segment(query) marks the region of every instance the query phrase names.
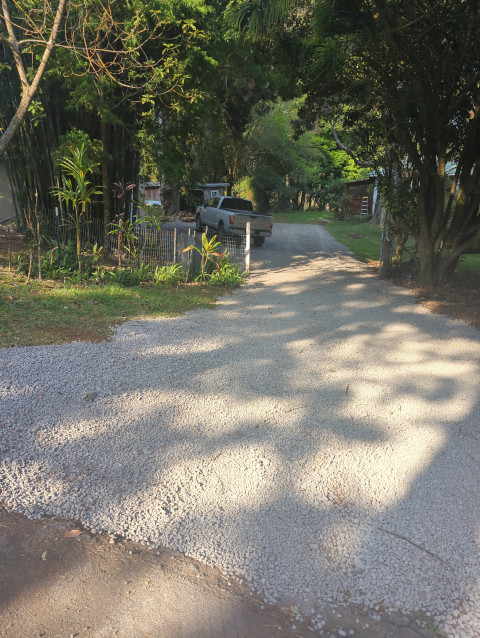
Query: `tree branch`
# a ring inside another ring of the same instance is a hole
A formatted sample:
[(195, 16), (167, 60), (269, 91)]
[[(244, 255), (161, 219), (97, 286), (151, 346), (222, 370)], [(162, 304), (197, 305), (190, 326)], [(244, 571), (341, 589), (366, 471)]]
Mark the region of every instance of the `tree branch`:
[(55, 45), (66, 4), (66, 0), (60, 0), (46, 47), (32, 83), (29, 86), (26, 76), (22, 58), (18, 47), (18, 43), (13, 28), (6, 0), (2, 0), (3, 17), (5, 21), (18, 72), (23, 86), (23, 94), (19, 105), (15, 114), (7, 128), (0, 139), (0, 156), (1, 158), (26, 115), (31, 102), (37, 90), (42, 79), (53, 49)]
[(3, 17), (9, 38), (5, 39), (2, 35), (2, 40), (8, 42), (13, 54), (15, 63), (20, 80), (24, 89), (28, 87), (28, 83), (24, 66), (17, 40), (10, 15), (9, 9), (7, 4), (7, 0), (2, 0), (2, 9)]
[(343, 151), (347, 153), (354, 161), (358, 166), (366, 168), (373, 168), (376, 166), (372, 162), (368, 162), (362, 161), (358, 159), (350, 148), (342, 144), (336, 132), (335, 127), (335, 120), (331, 125), (332, 132), (333, 136), (338, 148)]

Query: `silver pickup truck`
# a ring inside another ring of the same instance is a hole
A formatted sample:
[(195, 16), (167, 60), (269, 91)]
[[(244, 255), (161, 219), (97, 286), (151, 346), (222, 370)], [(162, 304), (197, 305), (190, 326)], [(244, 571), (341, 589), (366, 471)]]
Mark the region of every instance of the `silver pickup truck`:
[(226, 197), (214, 197), (202, 206), (198, 206), (196, 210), (196, 230), (200, 233), (206, 227), (217, 230), (219, 241), (225, 235), (244, 235), (246, 231), (246, 224), (250, 221), (251, 236), (256, 247), (264, 245), (265, 237), (272, 236), (273, 220), (272, 216), (255, 213), (253, 204), (250, 200), (228, 196)]

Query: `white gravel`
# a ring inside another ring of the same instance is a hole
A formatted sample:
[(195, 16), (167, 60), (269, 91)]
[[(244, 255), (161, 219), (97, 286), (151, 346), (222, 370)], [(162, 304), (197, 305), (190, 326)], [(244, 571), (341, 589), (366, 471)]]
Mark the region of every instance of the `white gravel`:
[[(37, 519), (44, 513), (76, 518), (93, 530), (118, 533), (144, 543), (170, 546), (226, 571), (244, 575), (268, 602), (287, 596), (304, 605), (306, 601), (349, 600), (365, 604), (428, 611), (451, 637), (480, 635), (479, 381), (480, 343), (478, 332), (465, 324), (430, 314), (406, 290), (378, 281), (366, 267), (349, 257), (322, 227), (280, 225), (262, 249), (252, 251), (258, 271), (243, 289), (222, 299), (217, 309), (192, 312), (175, 319), (143, 320), (122, 325), (113, 343), (82, 343), (3, 350), (0, 354), (0, 477), (3, 499), (15, 510)], [(98, 393), (92, 402), (83, 396)]]

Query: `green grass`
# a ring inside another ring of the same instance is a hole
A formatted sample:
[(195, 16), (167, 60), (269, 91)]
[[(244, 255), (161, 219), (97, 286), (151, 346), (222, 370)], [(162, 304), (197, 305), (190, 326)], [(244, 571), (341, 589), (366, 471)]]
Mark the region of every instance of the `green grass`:
[[(356, 258), (363, 261), (378, 261), (379, 259), (381, 237), (382, 231), (375, 226), (368, 223), (358, 223), (347, 221), (335, 221), (333, 211), (305, 211), (299, 212), (293, 211), (274, 213), (274, 223), (294, 223), (319, 224), (319, 218), (325, 219), (331, 221), (325, 227), (328, 232), (339, 242), (348, 247)], [(362, 234), (362, 239), (348, 237), (349, 234)]]
[(480, 275), (480, 254), (476, 254), (472, 255), (465, 255), (461, 258), (458, 269), (458, 272), (465, 275)]
[(133, 318), (162, 316), (166, 317), (177, 316), (186, 311), (213, 306), (216, 300), (225, 291), (195, 284), (183, 285), (173, 288), (163, 288), (144, 285), (128, 288), (116, 286), (101, 287), (96, 285), (89, 286), (67, 285), (51, 281), (26, 281), (25, 277), (9, 272), (4, 268), (0, 268), (0, 347), (58, 344), (76, 340), (100, 341), (112, 336), (114, 326)]
[[(379, 261), (380, 247), (382, 231), (375, 226), (368, 223), (357, 223), (338, 221), (333, 221), (327, 225), (326, 230), (339, 242), (349, 248), (356, 258), (362, 261)], [(349, 234), (361, 234), (363, 238), (359, 239), (348, 237)]]
[(329, 211), (325, 211), (321, 212), (317, 211), (281, 211), (283, 212), (273, 213), (274, 223), (291, 223), (314, 224), (318, 224), (320, 216), (323, 219), (327, 219), (334, 218), (328, 216), (332, 213)]

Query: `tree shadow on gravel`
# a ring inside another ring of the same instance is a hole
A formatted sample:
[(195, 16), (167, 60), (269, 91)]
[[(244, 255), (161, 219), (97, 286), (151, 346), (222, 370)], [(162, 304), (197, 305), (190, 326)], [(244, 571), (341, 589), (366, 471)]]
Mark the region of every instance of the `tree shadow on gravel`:
[[(82, 361), (79, 366), (99, 395), (91, 404), (65, 379), (63, 390), (70, 397), (48, 411), (32, 390), (21, 400), (26, 414), (23, 431), (35, 439), (18, 470), (7, 462), (7, 492), (28, 510), (28, 500), (42, 499), (42, 509), (81, 519), (87, 526), (115, 531), (145, 543), (171, 546), (228, 572), (246, 574), (269, 600), (281, 595), (306, 604), (318, 598), (336, 597), (340, 600), (442, 609), (476, 588), (480, 567), (478, 549), (478, 392), (480, 349), (477, 333), (470, 327), (430, 314), (414, 304), (408, 292), (377, 280), (355, 261), (339, 256), (323, 261), (320, 254), (304, 258), (309, 267), (270, 275), (268, 286), (254, 285), (224, 300), (218, 310), (190, 313), (178, 320), (141, 321), (132, 336), (126, 327), (115, 342), (101, 349), (98, 361)], [(130, 390), (119, 388), (115, 371), (129, 382)], [(28, 365), (28, 356), (19, 355), (17, 369)], [(8, 456), (16, 458), (13, 435)], [(38, 474), (50, 490), (37, 487)], [(67, 345), (57, 355), (70, 358)], [(14, 486), (18, 472), (23, 481)]]

